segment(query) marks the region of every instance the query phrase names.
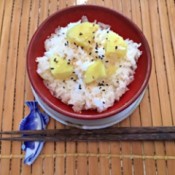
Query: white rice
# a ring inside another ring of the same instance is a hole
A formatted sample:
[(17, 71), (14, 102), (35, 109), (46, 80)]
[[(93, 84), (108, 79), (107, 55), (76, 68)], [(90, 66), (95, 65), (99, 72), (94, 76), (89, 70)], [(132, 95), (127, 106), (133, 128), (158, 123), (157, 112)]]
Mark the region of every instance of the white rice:
[[(85, 84), (83, 80), (83, 73), (88, 67), (93, 62), (90, 60), (94, 60), (94, 56), (91, 55), (80, 47), (78, 47), (73, 44), (69, 43), (68, 46), (65, 46), (66, 41), (66, 32), (72, 27), (82, 21), (77, 21), (79, 22), (71, 23), (65, 27), (58, 27), (55, 31), (45, 42), (45, 51), (43, 56), (36, 59), (38, 63), (38, 67), (37, 72), (43, 79), (45, 84), (53, 95), (60, 100), (65, 103), (72, 106), (73, 110), (77, 112), (81, 112), (83, 110), (94, 109), (101, 112), (113, 105), (115, 101), (119, 101), (122, 95), (128, 90), (127, 86), (134, 80), (134, 74), (137, 67), (137, 62), (142, 52), (138, 49), (140, 45), (128, 39), (124, 40), (128, 43), (128, 47), (126, 57), (115, 63), (118, 67), (115, 72), (112, 76), (96, 82), (89, 85)], [(56, 54), (62, 57), (64, 57), (68, 60), (72, 60), (74, 57), (74, 71), (78, 78), (76, 81), (69, 79), (64, 81), (54, 78), (51, 73), (49, 63), (49, 59)], [(107, 33), (111, 29), (99, 29), (95, 34), (95, 41), (99, 45), (98, 50), (98, 56), (105, 55), (105, 50), (103, 49)], [(98, 83), (103, 83), (104, 86), (99, 87)], [(95, 44), (94, 42), (93, 48), (95, 51)], [(78, 88), (81, 84), (81, 89)]]

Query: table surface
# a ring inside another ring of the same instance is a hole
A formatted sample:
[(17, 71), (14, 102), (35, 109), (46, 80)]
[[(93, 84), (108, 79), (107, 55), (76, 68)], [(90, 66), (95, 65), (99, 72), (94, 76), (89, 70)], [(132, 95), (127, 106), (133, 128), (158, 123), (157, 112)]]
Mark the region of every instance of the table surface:
[[(174, 142), (143, 142), (98, 142), (90, 143), (86, 142), (46, 143), (42, 152), (36, 162), (31, 166), (27, 166), (23, 164), (24, 153), (21, 150), (21, 143), (17, 142), (0, 142), (0, 174), (3, 175), (13, 174), (18, 175), (26, 175), (30, 174), (35, 175), (45, 174), (70, 175), (79, 174), (88, 175), (132, 175), (152, 175), (158, 174), (165, 175), (174, 175), (175, 169), (175, 146)], [(125, 15), (131, 19), (138, 25), (145, 35), (150, 45), (152, 56), (152, 72), (148, 87), (143, 100), (140, 105), (130, 117), (117, 125), (115, 126), (172, 126), (175, 122), (175, 83), (175, 5), (174, 0), (89, 0), (85, 3), (100, 5), (114, 9)], [(37, 27), (43, 20), (56, 11), (69, 6), (83, 3), (83, 0), (0, 0), (0, 130), (17, 130), (21, 119), (29, 112), (28, 108), (24, 105), (24, 101), (33, 99), (33, 97), (26, 72), (26, 52), (28, 44), (33, 34)], [(52, 119), (51, 120), (48, 128), (62, 128), (66, 127)]]

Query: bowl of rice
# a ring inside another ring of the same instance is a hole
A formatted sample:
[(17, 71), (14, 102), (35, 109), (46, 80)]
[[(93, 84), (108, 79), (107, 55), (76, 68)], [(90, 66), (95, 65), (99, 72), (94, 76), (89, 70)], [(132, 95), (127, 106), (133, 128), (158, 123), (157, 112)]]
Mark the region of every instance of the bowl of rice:
[(148, 84), (151, 71), (151, 56), (148, 43), (144, 35), (138, 27), (130, 20), (121, 14), (113, 10), (104, 7), (92, 5), (81, 5), (70, 7), (59, 11), (48, 17), (38, 28), (30, 41), (27, 53), (27, 70), (33, 93), (40, 106), (52, 117), (58, 121), (64, 124), (84, 129), (95, 129), (104, 128), (115, 124), (127, 118), (136, 108), (140, 103), (144, 95), (145, 90)]

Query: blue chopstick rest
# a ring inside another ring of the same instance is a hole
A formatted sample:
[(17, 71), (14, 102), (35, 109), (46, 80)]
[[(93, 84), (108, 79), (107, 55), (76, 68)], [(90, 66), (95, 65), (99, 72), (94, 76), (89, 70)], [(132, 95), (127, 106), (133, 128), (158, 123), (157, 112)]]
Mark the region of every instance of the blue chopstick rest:
[[(38, 103), (35, 101), (27, 101), (26, 104), (30, 109), (30, 112), (28, 116), (27, 116), (21, 121), (19, 129), (22, 130), (41, 130), (45, 129), (49, 121), (49, 117), (44, 113), (40, 111), (38, 107)], [(22, 146), (22, 148), (25, 152), (25, 156), (24, 161), (25, 164), (30, 165), (34, 162), (40, 153), (43, 147), (44, 143), (44, 141), (25, 141)]]

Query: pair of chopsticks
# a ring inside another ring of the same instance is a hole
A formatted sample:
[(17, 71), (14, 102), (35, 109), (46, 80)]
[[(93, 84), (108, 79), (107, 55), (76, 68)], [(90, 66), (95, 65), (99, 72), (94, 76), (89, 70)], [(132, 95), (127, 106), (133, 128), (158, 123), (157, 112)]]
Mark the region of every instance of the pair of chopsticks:
[(0, 132), (0, 140), (13, 141), (50, 141), (54, 142), (61, 141), (171, 141), (175, 140), (175, 127), (113, 127), (111, 128), (95, 130), (83, 130), (74, 128), (66, 129), (61, 129), (39, 130), (34, 130), (14, 131), (6, 131)]

